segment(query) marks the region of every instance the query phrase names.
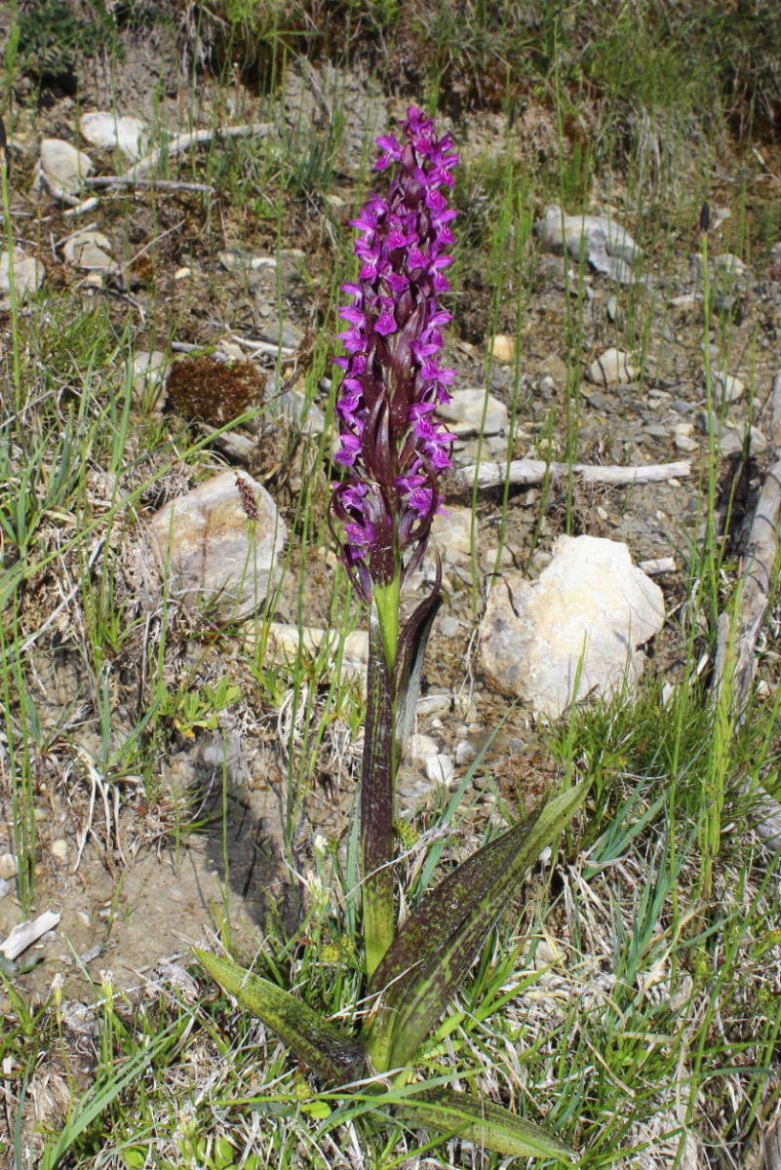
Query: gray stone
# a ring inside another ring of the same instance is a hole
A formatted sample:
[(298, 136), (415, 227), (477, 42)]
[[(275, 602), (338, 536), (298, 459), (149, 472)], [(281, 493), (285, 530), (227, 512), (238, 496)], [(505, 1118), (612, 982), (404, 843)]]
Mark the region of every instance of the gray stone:
[(86, 230), (75, 233), (63, 245), (63, 254), (67, 264), (86, 270), (96, 272), (115, 273), (119, 272), (119, 266), (110, 254), (112, 243), (101, 231)]
[(34, 184), (36, 188), (43, 186), (56, 198), (72, 204), (82, 185), (84, 178), (92, 172), (93, 164), (88, 155), (80, 151), (65, 140), (50, 138), (44, 138), (41, 143), (39, 162), (35, 173)]
[(484, 388), (468, 388), (452, 391), (452, 401), (439, 408), (438, 413), (448, 424), (448, 429), (460, 437), (478, 434), (493, 435), (505, 432), (509, 426), (509, 414), (506, 405)]
[(717, 400), (727, 403), (737, 402), (745, 393), (746, 385), (740, 378), (726, 373), (725, 371), (714, 369), (712, 373), (714, 392)]
[(583, 254), (595, 270), (605, 274), (620, 283), (635, 283), (640, 279), (633, 270), (633, 265), (642, 259), (643, 252), (624, 228), (614, 220), (606, 216), (582, 215), (571, 216), (564, 214), (558, 205), (553, 204), (547, 208), (542, 218), (535, 223), (535, 231), (543, 246), (557, 252), (567, 251), (576, 258)]
[(280, 394), (271, 396), (266, 404), (266, 412), (272, 417), (285, 418), (295, 423), (304, 434), (322, 434), (326, 428), (326, 420), (323, 412), (317, 404), (311, 401), (299, 390), (291, 389)]
[(719, 439), (719, 446), (720, 454), (726, 458), (740, 454), (746, 447), (754, 455), (762, 454), (767, 450), (768, 442), (761, 430), (753, 425), (742, 430), (735, 428), (728, 428), (723, 430)]
[(286, 541), (286, 527), (269, 492), (245, 473), (227, 471), (214, 476), (183, 496), (177, 497), (159, 511), (149, 522), (147, 528), (153, 551), (164, 573), (168, 575), (168, 594), (191, 610), (207, 603), (217, 619), (227, 620), (249, 616), (260, 608), (272, 585), (278, 557)]
[(16, 855), (9, 852), (0, 854), (0, 879), (10, 880), (17, 876), (19, 869), (19, 863)]
[(661, 629), (664, 619), (663, 597), (660, 588), (633, 564), (626, 544), (589, 536), (561, 537), (557, 540), (552, 561), (532, 584), (519, 575), (508, 575), (498, 581), (491, 594), (479, 629), (480, 658), (483, 671), (490, 684), (503, 693), (527, 701), (537, 714), (556, 718), (577, 698), (609, 695), (636, 681), (642, 672), (645, 657), (638, 649)]
[(726, 252), (718, 255), (712, 258), (712, 265), (718, 270), (728, 276), (735, 277), (739, 277), (745, 275), (748, 270), (747, 265), (736, 255)]
[(632, 365), (630, 355), (611, 346), (590, 364), (586, 373), (587, 378), (594, 384), (605, 386), (633, 382), (639, 372), (638, 368)]
[(470, 560), (472, 548), (472, 509), (449, 505), (434, 517), (432, 525), (432, 538), (443, 560), (452, 563), (463, 563)]
[[(13, 281), (17, 297), (23, 299), (28, 295), (36, 292), (43, 282), (45, 275), (44, 265), (35, 257), (26, 255), (20, 249), (14, 249), (13, 258)], [(0, 256), (0, 295), (5, 296), (9, 295), (11, 290), (11, 266), (9, 252), (2, 252)]]
[(447, 786), (453, 780), (455, 773), (455, 766), (452, 756), (446, 753), (437, 753), (427, 758), (425, 765), (426, 776), (431, 782)]
[(104, 149), (119, 149), (130, 161), (136, 161), (143, 154), (147, 132), (146, 124), (140, 119), (129, 115), (119, 115), (109, 112), (92, 112), (82, 115), (79, 125), (82, 136), (93, 146)]

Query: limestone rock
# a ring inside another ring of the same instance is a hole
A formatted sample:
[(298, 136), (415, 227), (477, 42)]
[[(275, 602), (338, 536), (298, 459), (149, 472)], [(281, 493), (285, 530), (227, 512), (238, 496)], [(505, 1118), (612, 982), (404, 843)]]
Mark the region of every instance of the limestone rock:
[(162, 389), (162, 383), (167, 370), (167, 363), (166, 356), (161, 350), (149, 351), (140, 350), (134, 356), (132, 365), (133, 387), (134, 397), (137, 403), (141, 403), (149, 392), (153, 390), (155, 404), (159, 405), (163, 396)]
[(93, 146), (104, 149), (119, 149), (130, 161), (136, 161), (144, 153), (147, 128), (142, 120), (130, 115), (119, 115), (109, 112), (93, 112), (82, 115), (79, 125), (82, 136)]
[(740, 378), (728, 374), (724, 371), (713, 369), (713, 376), (714, 389), (717, 399), (722, 402), (731, 403), (738, 401), (745, 393), (746, 385)]
[(509, 414), (506, 405), (484, 388), (469, 388), (452, 391), (452, 401), (441, 406), (438, 411), (439, 416), (448, 423), (448, 429), (459, 437), (476, 434), (491, 435), (505, 432), (509, 426)]
[(472, 549), (472, 509), (449, 505), (434, 517), (431, 531), (433, 540), (443, 560), (452, 563), (464, 563), (470, 560)]
[(608, 695), (639, 679), (645, 659), (639, 648), (660, 630), (664, 620), (664, 599), (658, 586), (633, 564), (626, 544), (589, 536), (562, 537), (554, 544), (554, 557), (535, 582), (529, 582), (519, 575), (509, 575), (498, 581), (489, 598), (479, 634), (481, 666), (488, 681), (502, 693), (527, 701), (537, 714), (558, 718), (572, 701), (589, 696)]
[(270, 494), (247, 474), (228, 471), (214, 476), (183, 496), (177, 497), (158, 511), (148, 524), (148, 531), (155, 556), (164, 572), (169, 574), (168, 588), (171, 596), (191, 608), (207, 604), (218, 619), (236, 619), (251, 615), (259, 609), (272, 584), (277, 560), (286, 540), (286, 527)]
[(102, 232), (86, 229), (72, 235), (63, 246), (63, 254), (67, 263), (75, 267), (94, 272), (119, 273), (119, 266), (110, 254), (112, 243)]
[(493, 357), (498, 361), (504, 363), (508, 363), (513, 361), (516, 350), (516, 341), (514, 336), (507, 334), (496, 334), (492, 339), (490, 346), (490, 350)]
[[(13, 256), (13, 280), (17, 297), (22, 299), (29, 294), (36, 292), (44, 280), (45, 272), (43, 264), (35, 257), (27, 255), (19, 249), (14, 249)], [(3, 251), (0, 255), (0, 296), (5, 297), (9, 295), (11, 290), (11, 267), (9, 253)]]
[(34, 182), (36, 188), (43, 186), (57, 199), (73, 204), (85, 177), (91, 173), (93, 165), (88, 155), (80, 151), (65, 140), (50, 138), (44, 138), (41, 143), (40, 156)]
[(632, 365), (630, 355), (613, 347), (605, 351), (588, 367), (587, 376), (592, 383), (605, 386), (632, 382), (637, 376), (639, 372), (638, 368)]
[(726, 427), (721, 431), (719, 441), (719, 452), (725, 458), (733, 457), (741, 454), (745, 451), (750, 451), (753, 456), (762, 454), (767, 450), (768, 440), (759, 428), (752, 425), (741, 429), (734, 427)]
[(633, 265), (642, 259), (643, 253), (628, 232), (614, 220), (606, 216), (582, 215), (571, 216), (564, 214), (558, 205), (553, 204), (547, 208), (542, 218), (535, 223), (535, 232), (544, 247), (556, 252), (568, 252), (577, 259), (582, 251), (593, 268), (621, 283), (635, 283), (641, 280), (633, 270)]
[(7, 852), (0, 855), (0, 879), (9, 880), (13, 879), (19, 873), (19, 864), (16, 855), (12, 853)]

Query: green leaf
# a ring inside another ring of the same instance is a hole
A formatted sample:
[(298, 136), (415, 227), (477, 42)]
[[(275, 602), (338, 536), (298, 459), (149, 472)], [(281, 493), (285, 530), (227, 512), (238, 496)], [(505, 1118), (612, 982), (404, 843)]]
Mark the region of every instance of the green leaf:
[(477, 951), (510, 899), (528, 867), (568, 823), (586, 796), (588, 782), (572, 787), (549, 802), (530, 820), (514, 827), (466, 860), (434, 889), (406, 921), (371, 980), (370, 994), (381, 995), (380, 1009), (370, 1027), (368, 1046), (374, 1065), (379, 1071), (406, 1066), (441, 1016), (469, 968)]
[(41, 1170), (55, 1170), (64, 1156), (77, 1139), (129, 1084), (137, 1082), (146, 1068), (169, 1046), (173, 1046), (178, 1038), (175, 1026), (171, 1026), (145, 1048), (140, 1050), (112, 1071), (108, 1077), (100, 1077), (81, 1101), (76, 1115), (68, 1120), (55, 1144), (45, 1150), (41, 1162)]
[(253, 1014), (260, 1018), (282, 1037), (294, 1052), (323, 1078), (337, 1086), (359, 1078), (364, 1070), (365, 1049), (361, 1042), (348, 1035), (283, 989), (266, 979), (252, 975), (233, 962), (193, 948), (197, 960), (215, 980)]
[(431, 593), (416, 608), (405, 624), (400, 636), (394, 683), (397, 708), (395, 731), (399, 754), (403, 751), (404, 744), (410, 734), (414, 718), (419, 690), (424, 655), (435, 617), (442, 603), (441, 592), (441, 566), (438, 562), (436, 583)]
[(570, 1162), (578, 1159), (575, 1152), (539, 1127), (494, 1104), (466, 1094), (444, 1089), (424, 1091), (419, 1097), (406, 1098), (394, 1107), (400, 1115), (428, 1128), (433, 1127), (450, 1135), (468, 1139), (485, 1148), (516, 1157), (530, 1157), (553, 1158)]

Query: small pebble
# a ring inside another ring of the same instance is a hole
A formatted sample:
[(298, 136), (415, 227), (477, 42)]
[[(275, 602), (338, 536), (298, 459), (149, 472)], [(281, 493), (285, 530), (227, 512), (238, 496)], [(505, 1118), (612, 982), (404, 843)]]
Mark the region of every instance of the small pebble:
[(58, 860), (63, 862), (66, 861), (68, 853), (68, 842), (64, 839), (61, 838), (53, 840), (50, 847), (50, 851), (53, 857)]
[(493, 357), (498, 361), (508, 363), (512, 361), (515, 355), (515, 350), (516, 346), (514, 337), (508, 334), (496, 334), (492, 340), (491, 345), (491, 352)]
[(425, 768), (427, 777), (430, 781), (445, 785), (449, 784), (455, 773), (455, 766), (452, 758), (449, 754), (439, 753), (431, 756), (426, 761)]

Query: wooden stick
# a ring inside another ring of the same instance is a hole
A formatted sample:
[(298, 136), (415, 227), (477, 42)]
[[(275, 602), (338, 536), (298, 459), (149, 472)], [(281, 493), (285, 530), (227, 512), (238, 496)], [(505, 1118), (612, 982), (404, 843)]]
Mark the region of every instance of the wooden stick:
[(571, 464), (533, 459), (521, 459), (506, 463), (490, 462), (467, 466), (455, 471), (455, 480), (461, 488), (470, 488), (476, 481), (479, 488), (490, 488), (508, 483), (518, 485), (529, 485), (543, 482), (546, 477), (561, 478), (573, 472), (581, 477), (584, 482), (614, 485), (626, 485), (668, 481), (672, 479), (691, 475), (691, 465), (687, 460), (667, 464), (636, 466)]
[(46, 911), (33, 920), (28, 920), (15, 926), (11, 932), (0, 946), (0, 953), (9, 961), (13, 961), (41, 937), (56, 927), (60, 921), (61, 916), (59, 912)]
[(177, 156), (194, 146), (210, 142), (216, 138), (234, 138), (254, 135), (263, 136), (274, 130), (273, 123), (251, 123), (234, 126), (219, 127), (209, 130), (203, 130), (178, 135), (140, 160), (123, 175), (124, 179), (136, 179), (154, 169), (160, 161)]
[(85, 185), (96, 187), (118, 187), (122, 186), (154, 189), (168, 191), (190, 191), (214, 194), (216, 190), (212, 185), (194, 182), (183, 182), (168, 180), (148, 179), (123, 176), (115, 176), (89, 177), (85, 180)]

